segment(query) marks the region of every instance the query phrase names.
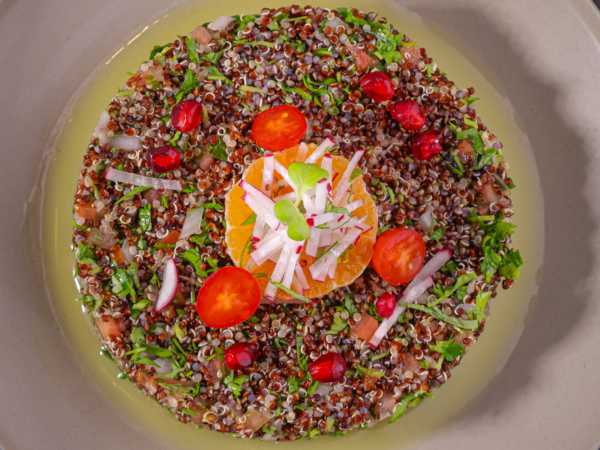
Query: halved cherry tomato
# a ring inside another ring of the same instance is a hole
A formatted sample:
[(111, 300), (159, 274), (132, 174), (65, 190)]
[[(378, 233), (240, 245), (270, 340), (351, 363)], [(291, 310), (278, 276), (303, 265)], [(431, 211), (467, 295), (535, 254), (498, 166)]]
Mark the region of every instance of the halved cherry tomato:
[(198, 295), (197, 304), (197, 312), (204, 323), (208, 326), (214, 328), (227, 328), (238, 324), (250, 318), (259, 306), (261, 295), (260, 287), (254, 276), (248, 271), (242, 268), (230, 266), (220, 269), (211, 275), (204, 283)]
[(372, 259), (372, 265), (376, 272), (388, 283), (396, 286), (407, 283), (413, 279), (419, 272), (423, 265), (425, 253), (425, 247), (424, 242), (420, 234), (413, 230), (402, 228), (396, 228), (385, 231), (378, 237), (374, 247), (374, 251)]
[(259, 114), (252, 127), (252, 134), (258, 145), (263, 148), (273, 151), (281, 151), (294, 146), (298, 144), (304, 135), (307, 129), (307, 123), (306, 119), (300, 110), (290, 105), (280, 105), (268, 109)]

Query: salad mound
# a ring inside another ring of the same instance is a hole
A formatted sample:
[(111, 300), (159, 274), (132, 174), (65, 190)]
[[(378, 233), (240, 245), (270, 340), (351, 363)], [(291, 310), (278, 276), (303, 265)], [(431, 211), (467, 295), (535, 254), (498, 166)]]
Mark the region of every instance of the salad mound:
[(184, 423), (242, 438), (282, 441), (344, 435), (350, 430), (365, 429), (382, 420), (393, 423), (445, 384), (484, 331), (499, 288), (511, 289), (524, 263), (511, 238), (515, 228), (510, 193), (515, 187), (500, 143), (477, 115), (475, 89), (458, 87), (417, 42), (373, 12), (294, 5), (247, 15), (219, 17), (166, 44), (155, 46), (102, 112), (84, 156), (74, 200), (72, 245), (77, 261), (76, 278), (84, 311), (102, 336), (102, 353), (119, 367), (121, 374)]
[[(358, 168), (352, 181), (352, 193), (344, 196), (335, 208), (331, 200), (323, 198), (322, 216), (310, 212), (316, 211), (314, 203), (304, 215), (308, 220), (323, 219), (336, 223), (327, 228), (327, 221), (313, 228), (309, 239), (302, 242), (302, 250), (297, 259), (293, 281), (287, 288), (309, 298), (319, 298), (337, 288), (349, 285), (359, 276), (370, 262), (376, 235), (378, 219), (376, 205), (368, 194)], [(239, 181), (226, 197), (225, 208), (225, 219), (228, 224), (225, 239), (229, 255), (234, 263), (255, 273), (262, 273), (272, 276), (284, 245), (270, 245), (272, 252), (261, 259), (253, 257), (261, 242), (272, 244), (277, 233), (270, 227), (262, 232), (263, 236), (255, 236), (261, 219), (243, 200), (244, 192)], [(327, 251), (352, 229), (352, 220), (361, 227), (357, 242), (353, 242), (344, 249), (337, 246), (342, 255), (335, 262), (331, 276), (326, 276), (315, 280), (312, 275), (311, 268), (319, 258), (327, 257)], [(295, 162), (306, 162), (319, 147), (315, 144), (301, 144), (274, 155), (274, 159), (287, 169)], [(331, 183), (331, 192), (335, 192), (350, 162), (345, 158), (323, 153), (324, 157), (314, 158), (318, 167), (324, 168), (323, 161), (329, 160), (331, 174), (326, 183)], [(260, 158), (251, 164), (244, 173), (243, 179), (258, 189), (264, 184), (266, 158)], [(295, 195), (293, 189), (275, 168), (271, 184), (273, 188), (268, 190), (274, 201)], [(276, 296), (278, 300), (302, 302), (281, 289)], [(268, 287), (269, 278), (259, 278), (262, 292)], [(326, 210), (348, 207), (353, 211), (344, 210), (337, 213), (325, 213)], [(317, 195), (315, 186), (313, 195), (308, 197), (309, 201)], [(322, 234), (321, 241), (315, 237)]]

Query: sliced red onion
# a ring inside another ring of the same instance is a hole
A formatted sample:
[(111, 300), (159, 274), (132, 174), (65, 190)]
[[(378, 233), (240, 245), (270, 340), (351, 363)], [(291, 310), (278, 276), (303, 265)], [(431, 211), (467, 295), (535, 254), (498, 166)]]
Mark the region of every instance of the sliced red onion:
[(350, 180), (352, 173), (357, 166), (360, 160), (364, 153), (364, 150), (359, 150), (354, 154), (342, 176), (339, 183), (333, 193), (333, 201), (334, 205), (339, 206), (343, 196), (345, 192), (349, 189), (350, 185)]
[(274, 168), (274, 163), (275, 159), (273, 154), (269, 154), (264, 156), (264, 165), (262, 183), (262, 191), (270, 197), (273, 188)]
[(102, 111), (99, 121), (95, 128), (94, 136), (98, 137), (100, 145), (106, 145), (109, 141), (107, 134), (109, 130), (108, 128), (108, 124), (111, 120), (110, 116), (107, 111)]
[(168, 189), (181, 191), (183, 188), (181, 181), (156, 178), (143, 176), (118, 170), (113, 168), (109, 168), (106, 173), (105, 178), (111, 181), (129, 184), (139, 186), (145, 186), (152, 187), (156, 189)]
[(325, 154), (321, 162), (321, 168), (325, 170), (329, 173), (329, 175), (328, 179), (332, 181), (332, 176), (333, 170), (332, 166), (333, 162), (333, 159), (331, 154)]
[[(432, 277), (452, 256), (450, 250), (444, 249), (435, 254), (421, 270), (417, 276), (410, 282), (403, 294), (402, 301), (406, 303), (412, 303), (422, 294), (434, 284)], [(395, 324), (399, 315), (403, 312), (405, 308), (397, 305), (394, 310), (393, 314), (389, 318), (384, 320), (369, 341), (369, 344), (374, 347), (378, 346), (381, 340), (386, 336), (388, 332)]]
[(203, 212), (203, 210), (200, 206), (199, 208), (195, 208), (188, 211), (180, 234), (179, 239), (184, 239), (195, 234), (201, 231), (201, 227)]
[(426, 211), (422, 214), (418, 220), (418, 222), (424, 230), (430, 230), (431, 228), (433, 218), (432, 215), (432, 209), (431, 207), (427, 207)]
[(131, 151), (137, 151), (143, 148), (142, 144), (140, 140), (137, 136), (117, 135), (109, 138), (109, 142), (111, 147), (124, 150)]
[(208, 26), (209, 29), (215, 31), (222, 31), (235, 21), (236, 20), (232, 17), (228, 16), (221, 16), (211, 23)]
[(324, 214), (325, 211), (328, 180), (325, 178), (317, 182), (316, 188), (315, 203), (315, 207), (317, 214)]
[(298, 151), (297, 149), (296, 160), (298, 162), (304, 162), (306, 158), (308, 147), (303, 141), (299, 146)]
[(164, 267), (163, 278), (155, 309), (156, 311), (160, 311), (172, 302), (176, 294), (178, 286), (179, 277), (176, 265), (174, 259), (170, 258), (166, 261)]
[(173, 370), (172, 366), (168, 360), (164, 358), (158, 358), (153, 361), (153, 362), (158, 365), (159, 365), (159, 368), (156, 368), (156, 372), (159, 373), (164, 374), (171, 373)]
[(306, 247), (306, 255), (316, 258), (319, 246), (319, 242), (321, 234), (323, 230), (318, 228), (314, 227), (310, 229), (309, 236)]
[(303, 290), (309, 290), (310, 286), (308, 282), (304, 272), (301, 265), (297, 262), (295, 266), (295, 274)]
[(336, 143), (330, 138), (326, 138), (304, 162), (309, 163), (315, 164), (324, 155), (326, 151), (334, 147)]

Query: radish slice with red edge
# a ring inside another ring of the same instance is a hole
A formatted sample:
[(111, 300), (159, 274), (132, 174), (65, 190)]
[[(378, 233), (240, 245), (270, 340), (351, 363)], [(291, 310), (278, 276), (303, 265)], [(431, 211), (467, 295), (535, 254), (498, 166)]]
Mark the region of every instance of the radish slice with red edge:
[(110, 116), (107, 111), (102, 111), (99, 121), (95, 128), (94, 136), (98, 137), (100, 145), (106, 145), (109, 141), (107, 134), (109, 130), (108, 128), (108, 124), (111, 120)]
[(264, 164), (262, 184), (262, 191), (270, 197), (273, 186), (274, 167), (274, 163), (275, 159), (273, 154), (269, 154), (264, 156)]
[(344, 206), (349, 212), (352, 212), (357, 209), (363, 206), (364, 204), (364, 200), (362, 199), (358, 199), (360, 200), (357, 200)]
[(334, 147), (336, 143), (330, 138), (326, 138), (305, 161), (305, 163), (310, 163), (314, 164), (324, 155), (326, 151)]
[(306, 158), (308, 147), (305, 143), (300, 143), (296, 156), (296, 161), (299, 162), (304, 162)]
[(163, 278), (155, 309), (157, 312), (162, 310), (172, 302), (177, 292), (179, 277), (175, 262), (173, 258), (169, 258), (166, 262), (164, 266)]
[(339, 206), (341, 200), (345, 192), (349, 189), (350, 185), (350, 180), (352, 173), (357, 166), (360, 160), (364, 153), (364, 150), (359, 150), (354, 154), (347, 167), (339, 183), (333, 193), (333, 201), (334, 205)]
[(327, 189), (328, 180), (324, 178), (317, 182), (316, 188), (315, 203), (315, 207), (318, 214), (322, 214), (325, 212)]
[(309, 236), (306, 247), (306, 255), (316, 258), (319, 246), (319, 242), (321, 234), (323, 230), (314, 227), (310, 229)]
[(310, 286), (305, 275), (301, 265), (297, 261), (295, 268), (295, 275), (299, 281), (301, 286), (304, 291), (310, 289)]
[(113, 168), (109, 168), (106, 173), (105, 178), (111, 181), (140, 186), (152, 187), (156, 189), (166, 189), (182, 191), (183, 187), (181, 181), (156, 178), (139, 175), (118, 170)]
[(328, 153), (329, 154), (325, 154), (322, 160), (321, 164), (321, 168), (325, 170), (329, 173), (329, 178), (327, 179), (332, 180), (332, 174), (333, 170), (332, 166), (333, 164), (333, 160), (332, 155)]

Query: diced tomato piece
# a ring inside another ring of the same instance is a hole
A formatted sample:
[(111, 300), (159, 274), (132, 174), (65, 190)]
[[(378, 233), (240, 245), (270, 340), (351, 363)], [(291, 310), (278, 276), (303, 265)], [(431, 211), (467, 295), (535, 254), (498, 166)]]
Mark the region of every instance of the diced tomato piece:
[(190, 37), (200, 44), (207, 45), (211, 42), (212, 38), (212, 34), (208, 30), (208, 29), (202, 26), (198, 26), (191, 32)]
[(179, 239), (180, 233), (179, 231), (172, 231), (164, 238), (159, 240), (158, 242), (166, 244), (172, 245), (176, 244)]
[(354, 338), (359, 338), (363, 340), (368, 341), (373, 335), (379, 326), (379, 322), (374, 318), (367, 313), (363, 312), (361, 315), (361, 320), (352, 325), (350, 329), (350, 336)]
[(299, 109), (290, 105), (280, 105), (268, 109), (260, 113), (252, 126), (252, 135), (259, 146), (272, 151), (281, 151), (294, 146), (298, 144), (304, 135), (307, 129), (307, 120)]
[(372, 259), (372, 264), (374, 269), (384, 280), (393, 285), (399, 285), (404, 284), (412, 280), (419, 272), (423, 265), (425, 254), (425, 244), (420, 234), (416, 231), (404, 228), (396, 228), (385, 231), (378, 237), (374, 247), (374, 251)]
[(370, 65), (372, 61), (371, 57), (363, 50), (352, 44), (346, 42), (346, 45), (351, 54), (356, 58), (358, 65), (364, 69)]
[(96, 324), (100, 332), (104, 339), (108, 340), (111, 335), (115, 337), (121, 336), (122, 332), (122, 319), (116, 319), (113, 317), (108, 315), (104, 315), (99, 319), (95, 319)]
[(459, 154), (458, 154), (460, 161), (464, 164), (472, 160), (473, 158), (473, 147), (472, 143), (470, 139), (462, 139), (458, 141), (456, 149)]
[(202, 321), (208, 326), (215, 328), (227, 328), (238, 324), (250, 318), (259, 306), (261, 295), (260, 287), (255, 277), (248, 271), (242, 268), (231, 266), (220, 269), (212, 274), (204, 283), (198, 295), (197, 304), (197, 311)]
[(419, 46), (402, 46), (401, 50), (402, 58), (402, 64), (404, 68), (409, 68), (411, 69), (417, 66), (421, 59), (421, 54), (420, 50), (421, 50)]
[(413, 373), (413, 379), (416, 379), (420, 377), (420, 372), (421, 368), (418, 361), (412, 353), (402, 353), (403, 365), (403, 369), (402, 367), (403, 372), (409, 371)]
[(374, 408), (374, 412), (375, 416), (379, 419), (383, 419), (392, 415), (395, 407), (396, 401), (392, 393), (387, 391), (383, 391), (383, 395), (377, 399), (376, 404)]
[(103, 219), (107, 209), (103, 207), (99, 212), (92, 202), (87, 204), (82, 204), (78, 205), (77, 214), (78, 216), (83, 218), (87, 220), (92, 220), (94, 221)]
[(122, 264), (123, 264), (123, 254), (121, 248), (121, 246), (118, 246), (114, 252), (115, 260), (119, 265)]
[(105, 249), (109, 249), (117, 244), (117, 241), (115, 237), (107, 234), (104, 232), (96, 228), (92, 228), (86, 235), (87, 240), (92, 243), (96, 246)]

